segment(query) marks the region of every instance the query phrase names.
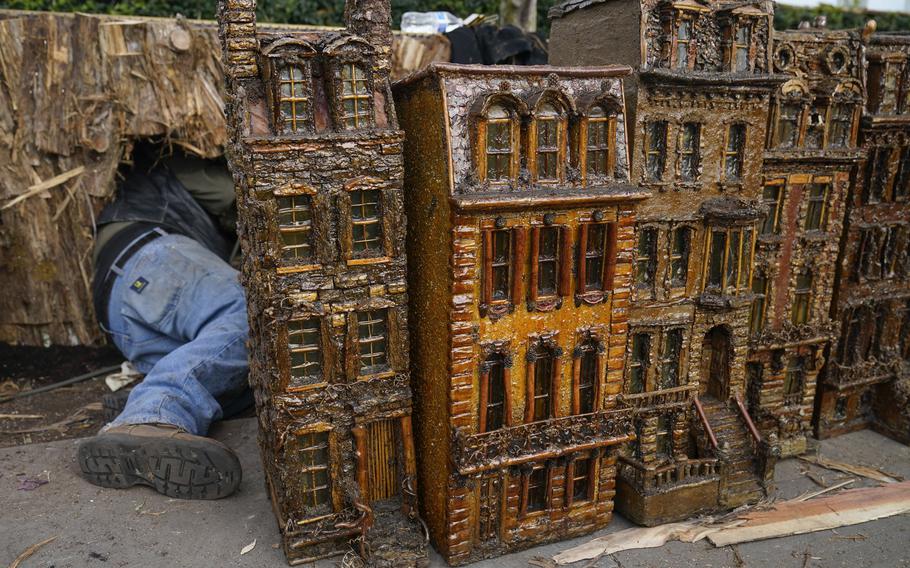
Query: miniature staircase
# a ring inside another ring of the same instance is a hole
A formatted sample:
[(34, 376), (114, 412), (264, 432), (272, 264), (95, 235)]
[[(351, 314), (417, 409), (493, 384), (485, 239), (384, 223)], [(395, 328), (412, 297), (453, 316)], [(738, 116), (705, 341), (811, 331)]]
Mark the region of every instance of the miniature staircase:
[(710, 397), (701, 400), (706, 416), (717, 439), (719, 452), (722, 456), (725, 472), (721, 504), (730, 507), (736, 507), (744, 503), (756, 501), (766, 495), (756, 472), (755, 454), (749, 432), (739, 415), (728, 407), (726, 403)]

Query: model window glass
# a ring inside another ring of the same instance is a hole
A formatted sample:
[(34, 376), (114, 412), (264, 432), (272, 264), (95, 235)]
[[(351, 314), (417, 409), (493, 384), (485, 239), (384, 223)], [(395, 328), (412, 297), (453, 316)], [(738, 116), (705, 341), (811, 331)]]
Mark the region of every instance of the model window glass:
[(700, 158), (700, 143), (701, 123), (684, 123), (680, 132), (679, 148), (680, 162), (680, 176), (682, 180), (689, 181), (693, 181), (699, 178)]
[(486, 384), (487, 391), (486, 406), (483, 410), (486, 414), (484, 427), (483, 431), (492, 431), (502, 428), (505, 423), (505, 396), (507, 385), (505, 381), (505, 361), (503, 356), (497, 353), (490, 356), (485, 362)]
[(500, 300), (508, 300), (510, 295), (509, 286), (510, 282), (511, 234), (509, 230), (498, 230), (490, 232), (491, 244), (491, 256), (489, 268), (491, 275), (491, 299), (495, 301)]
[(529, 513), (541, 511), (547, 509), (547, 484), (548, 470), (546, 466), (542, 464), (538, 464), (533, 466), (531, 473), (527, 477), (527, 492), (526, 490), (527, 500), (525, 510)]
[(307, 119), (310, 101), (307, 75), (303, 66), (293, 65), (286, 65), (279, 70), (279, 116), (285, 132), (295, 132), (303, 130), (307, 127)]
[(710, 237), (706, 289), (732, 295), (745, 291), (749, 284), (749, 280), (752, 263), (752, 228), (736, 228), (711, 230)]
[(355, 190), (350, 193), (351, 205), (352, 237), (352, 247), (355, 254), (362, 256), (378, 254), (382, 253), (381, 192), (377, 190)]
[(290, 260), (309, 261), (313, 259), (313, 245), (312, 238), (313, 228), (312, 203), (309, 195), (277, 197), (279, 231), (282, 241), (282, 257)]
[(673, 388), (679, 386), (679, 374), (683, 335), (681, 329), (672, 329), (664, 332), (663, 337), (663, 344), (661, 348), (660, 373), (660, 388), (663, 389)]
[(631, 358), (629, 366), (629, 393), (634, 394), (641, 393), (645, 391), (647, 379), (647, 371), (650, 361), (650, 335), (646, 333), (635, 333), (631, 339)]
[(357, 64), (352, 63), (343, 65), (341, 69), (342, 89), (342, 116), (345, 129), (353, 129), (367, 127), (372, 123), (370, 94), (368, 80), (363, 67)]
[(653, 286), (656, 269), (657, 259), (657, 237), (658, 233), (656, 228), (642, 228), (639, 235), (639, 239), (636, 251), (635, 268), (636, 287), (648, 288)]
[(587, 237), (584, 256), (585, 270), (585, 280), (584, 287), (585, 291), (594, 291), (603, 289), (603, 275), (605, 268), (605, 259), (607, 247), (607, 225), (602, 223), (594, 223), (587, 225)]
[(690, 249), (691, 243), (691, 229), (687, 227), (678, 227), (672, 231), (671, 236), (670, 259), (670, 283), (672, 287), (681, 287), (685, 286), (687, 279)]
[(797, 101), (792, 101), (788, 102), (782, 102), (779, 106), (777, 128), (777, 145), (782, 148), (792, 148), (796, 146), (798, 142), (800, 123), (803, 111), (803, 107), (801, 103)]
[(546, 227), (538, 229), (537, 284), (537, 296), (553, 296), (557, 294), (557, 286), (558, 278), (560, 229), (556, 227)]
[(830, 113), (830, 123), (828, 139), (828, 143), (829, 147), (838, 148), (844, 148), (849, 146), (851, 138), (854, 112), (854, 105), (851, 103), (839, 102), (832, 105)]
[(810, 149), (819, 149), (823, 147), (825, 131), (825, 125), (826, 109), (823, 103), (819, 101), (815, 101), (810, 108), (805, 137), (805, 146)]
[(874, 203), (880, 202), (883, 199), (887, 199), (888, 187), (890, 179), (890, 165), (892, 152), (892, 148), (875, 148), (874, 154), (869, 161), (869, 168), (867, 196), (867, 202)]
[(692, 21), (688, 19), (680, 19), (677, 26), (676, 33), (676, 68), (685, 70), (690, 68), (689, 53), (690, 47), (690, 43), (692, 39)]
[(316, 510), (313, 512), (327, 512), (331, 504), (331, 497), (329, 469), (329, 432), (319, 432), (304, 434), (296, 436), (295, 444), (291, 445), (289, 449), (295, 453), (295, 459), (299, 464), (299, 483), (298, 487), (306, 508)]
[(804, 357), (800, 356), (794, 356), (789, 360), (785, 375), (783, 388), (784, 402), (786, 406), (800, 404), (802, 400), (803, 373), (804, 369)]
[(734, 124), (729, 126), (726, 145), (724, 155), (724, 171), (725, 177), (729, 180), (739, 180), (742, 174), (743, 160), (746, 138), (746, 128), (744, 124)]
[(615, 116), (607, 114), (602, 107), (597, 106), (592, 109), (587, 122), (586, 166), (588, 175), (609, 176), (613, 174), (611, 164), (613, 158), (616, 124)]
[(647, 177), (653, 180), (662, 180), (666, 159), (667, 122), (663, 121), (651, 122), (646, 125), (646, 161), (645, 168)]
[(765, 314), (768, 295), (769, 281), (764, 274), (754, 274), (752, 282), (752, 291), (755, 296), (752, 303), (750, 317), (750, 330), (752, 334), (759, 334), (764, 327)]
[(552, 105), (545, 105), (538, 110), (536, 118), (537, 142), (537, 173), (539, 181), (557, 181), (559, 177), (559, 148), (561, 136), (561, 118), (557, 110)]
[(580, 365), (577, 390), (579, 398), (579, 413), (584, 414), (594, 412), (595, 408), (595, 398), (597, 375), (597, 351), (595, 345), (586, 345), (583, 349), (579, 364)]
[(751, 40), (751, 25), (747, 24), (742, 24), (737, 27), (734, 34), (733, 53), (734, 70), (738, 72), (750, 71), (750, 60), (749, 56)]
[(536, 421), (544, 420), (552, 417), (552, 402), (551, 398), (553, 377), (557, 367), (557, 363), (556, 356), (552, 349), (544, 348), (536, 360), (534, 368), (533, 411), (533, 420)]
[(830, 184), (826, 183), (815, 183), (808, 186), (808, 200), (806, 217), (805, 222), (805, 230), (826, 230), (828, 201), (830, 192)]
[(494, 105), (487, 114), (486, 127), (486, 179), (492, 182), (508, 182), (512, 176), (513, 140), (513, 121), (511, 113), (501, 105)]
[(577, 459), (572, 462), (572, 502), (586, 501), (590, 499), (590, 493), (592, 470), (592, 460), (589, 458)]
[(806, 323), (809, 318), (811, 306), (811, 292), (813, 280), (812, 274), (808, 271), (804, 271), (797, 276), (791, 315), (791, 320), (794, 325), (798, 325)]
[(662, 459), (669, 459), (672, 455), (672, 416), (666, 415), (662, 415), (658, 417), (656, 428), (655, 437), (656, 449), (658, 457)]
[(893, 187), (893, 200), (898, 201), (906, 201), (910, 192), (910, 147), (903, 147), (900, 152), (898, 170)]
[(784, 193), (782, 184), (769, 184), (764, 186), (763, 195), (763, 202), (767, 208), (768, 213), (763, 222), (761, 232), (763, 235), (780, 234), (780, 223)]
[(387, 311), (383, 309), (357, 313), (358, 338), (360, 362), (360, 375), (367, 375), (389, 370), (388, 362)]
[(288, 345), (290, 360), (290, 373), (292, 386), (300, 386), (322, 382), (322, 376), (320, 344), (320, 327), (319, 318), (314, 317), (303, 320), (292, 320), (288, 322)]

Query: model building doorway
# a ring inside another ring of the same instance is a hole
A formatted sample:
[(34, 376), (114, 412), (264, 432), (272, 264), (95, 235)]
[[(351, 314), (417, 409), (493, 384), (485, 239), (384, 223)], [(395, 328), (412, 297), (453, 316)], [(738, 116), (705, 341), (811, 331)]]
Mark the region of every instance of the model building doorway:
[(384, 500), (399, 496), (401, 487), (400, 478), (400, 461), (399, 457), (400, 447), (398, 432), (399, 419), (386, 419), (370, 423), (366, 427), (367, 485), (367, 496), (370, 503)]
[(730, 377), (730, 366), (732, 346), (729, 330), (723, 326), (718, 326), (713, 328), (705, 335), (702, 354), (703, 362), (703, 370), (702, 379), (707, 381), (706, 395), (723, 401), (727, 395)]

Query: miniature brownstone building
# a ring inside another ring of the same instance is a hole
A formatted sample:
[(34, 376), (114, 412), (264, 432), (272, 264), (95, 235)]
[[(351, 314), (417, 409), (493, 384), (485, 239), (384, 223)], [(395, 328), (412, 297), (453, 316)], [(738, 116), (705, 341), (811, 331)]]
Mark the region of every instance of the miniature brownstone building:
[(622, 81), (629, 68), (486, 67), (436, 64), (394, 86), (396, 104), (406, 136), (405, 155), (412, 354), (415, 390), (421, 507), (435, 547), (451, 564), (461, 564), (524, 547), (583, 534), (604, 526), (612, 517), (618, 447), (634, 437), (630, 410), (619, 403), (632, 268), (634, 208), (645, 193), (630, 185)]
[(825, 363), (825, 355), (838, 334), (838, 326), (829, 318), (846, 200), (863, 154), (857, 146), (857, 133), (863, 102), (863, 36), (858, 31), (838, 31), (803, 26), (800, 30), (774, 33), (772, 60), (775, 70), (792, 77), (776, 91), (770, 115), (767, 150), (765, 154), (763, 199), (768, 211), (759, 231), (752, 284), (751, 351), (748, 365), (748, 403), (762, 434), (778, 436), (783, 456), (803, 453), (810, 433), (817, 379)]
[(875, 33), (871, 36), (866, 52), (866, 104), (859, 137), (866, 159), (849, 195), (842, 250), (834, 299), (833, 317), (841, 326), (840, 339), (832, 350), (824, 378), (819, 387), (817, 407), (817, 435), (822, 438), (869, 426), (906, 443), (910, 443), (910, 200), (910, 66), (910, 34)]
[(763, 219), (761, 173), (770, 97), (783, 78), (772, 75), (770, 59), (771, 2), (660, 1), (572, 1), (553, 8), (550, 52), (553, 63), (600, 64), (617, 60), (637, 69), (628, 97), (636, 102), (631, 178), (651, 194), (638, 208), (633, 288), (622, 400), (635, 406), (638, 439), (620, 459), (617, 506), (624, 515), (641, 524), (655, 524), (689, 516), (695, 512), (733, 506), (759, 498), (770, 478), (777, 449), (772, 438), (767, 440), (757, 432), (745, 403), (754, 244)]
[(348, 0), (345, 31), (256, 33), (255, 0), (224, 0), (218, 7), (230, 101), (228, 112), (231, 140), (229, 155), (237, 186), (240, 237), (244, 252), (243, 281), (247, 291), (250, 326), (250, 382), (256, 396), (260, 444), (266, 477), (288, 560), (293, 564), (355, 550), (376, 566), (413, 566), (425, 562), (424, 536), (417, 515), (415, 455), (412, 434), (405, 268), (405, 218), (402, 203), (402, 141), (389, 86), (390, 5), (380, 0)]

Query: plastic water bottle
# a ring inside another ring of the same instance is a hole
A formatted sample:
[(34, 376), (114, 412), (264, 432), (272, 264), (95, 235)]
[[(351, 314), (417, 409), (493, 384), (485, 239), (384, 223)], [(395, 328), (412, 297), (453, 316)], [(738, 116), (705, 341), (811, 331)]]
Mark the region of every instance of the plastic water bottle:
[(405, 12), (402, 17), (401, 26), (401, 30), (405, 32), (431, 34), (448, 32), (463, 25), (463, 20), (448, 12), (440, 11), (433, 12)]

